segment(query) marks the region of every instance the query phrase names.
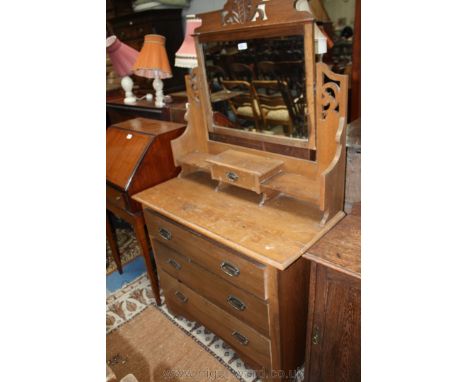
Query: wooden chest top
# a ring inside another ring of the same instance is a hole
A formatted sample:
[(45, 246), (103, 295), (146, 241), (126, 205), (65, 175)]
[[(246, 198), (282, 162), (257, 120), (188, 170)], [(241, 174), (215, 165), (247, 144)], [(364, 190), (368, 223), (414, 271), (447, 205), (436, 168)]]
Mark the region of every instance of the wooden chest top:
[(347, 216), (310, 248), (309, 248), (304, 256), (306, 258), (360, 278), (361, 272), (361, 219), (360, 214), (352, 214)]
[(135, 200), (165, 216), (201, 234), (225, 245), (259, 262), (271, 265), (281, 270), (285, 269), (296, 260), (316, 241), (345, 215), (339, 214), (322, 228), (319, 224), (321, 215), (319, 211), (304, 205), (304, 203), (282, 195), (263, 206), (259, 206), (258, 194), (230, 185), (222, 191), (215, 192), (216, 183), (207, 173), (195, 173), (183, 178), (175, 178), (134, 195)]

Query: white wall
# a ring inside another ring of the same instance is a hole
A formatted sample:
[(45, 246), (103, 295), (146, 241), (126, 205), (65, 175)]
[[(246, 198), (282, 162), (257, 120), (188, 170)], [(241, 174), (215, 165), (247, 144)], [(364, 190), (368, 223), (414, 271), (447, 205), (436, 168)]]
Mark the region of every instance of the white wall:
[(183, 14), (183, 15), (192, 14), (202, 13), (217, 10), (222, 9), (224, 5), (226, 2), (226, 0), (191, 0), (190, 7), (186, 9), (184, 9)]
[(336, 24), (337, 20), (344, 17), (346, 18), (346, 25), (354, 25), (355, 0), (350, 0), (346, 1), (342, 0), (322, 0), (322, 3), (324, 6), (333, 23)]

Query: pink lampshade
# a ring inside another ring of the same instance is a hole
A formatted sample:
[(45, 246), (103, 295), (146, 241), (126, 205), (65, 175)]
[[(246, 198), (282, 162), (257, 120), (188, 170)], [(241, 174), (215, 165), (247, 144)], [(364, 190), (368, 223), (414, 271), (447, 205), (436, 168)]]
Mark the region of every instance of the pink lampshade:
[(202, 22), (201, 19), (191, 18), (192, 19), (187, 19), (185, 39), (177, 52), (175, 56), (175, 66), (178, 67), (192, 68), (197, 67), (198, 64), (194, 36), (193, 38), (194, 31), (197, 27), (201, 26)]
[(138, 55), (138, 51), (125, 44), (118, 40), (116, 36), (111, 36), (106, 39), (106, 48), (113, 66), (117, 74), (122, 77), (127, 75), (132, 74), (132, 68), (136, 60)]

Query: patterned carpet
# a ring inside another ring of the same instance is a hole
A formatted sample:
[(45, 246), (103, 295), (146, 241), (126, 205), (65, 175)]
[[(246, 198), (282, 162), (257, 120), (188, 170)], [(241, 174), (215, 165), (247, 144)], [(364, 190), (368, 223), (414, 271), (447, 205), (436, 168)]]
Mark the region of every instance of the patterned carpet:
[[(128, 228), (117, 228), (116, 231), (117, 241), (119, 249), (121, 256), (122, 266), (141, 254), (141, 251), (137, 241), (134, 233), (132, 229)], [(106, 274), (110, 274), (117, 269), (117, 267), (113, 259), (111, 252), (110, 247), (106, 240)]]
[[(107, 298), (106, 321), (106, 330), (107, 334), (111, 333), (140, 314), (146, 309), (158, 309), (169, 320), (180, 329), (190, 338), (201, 346), (214, 357), (242, 382), (260, 382), (253, 370), (247, 368), (232, 348), (202, 325), (171, 314), (164, 303), (164, 296), (162, 296), (163, 304), (160, 308), (155, 304), (155, 300), (151, 288), (149, 281), (146, 274), (139, 277), (128, 285), (112, 294)], [(296, 381), (303, 381), (303, 367), (297, 372)]]

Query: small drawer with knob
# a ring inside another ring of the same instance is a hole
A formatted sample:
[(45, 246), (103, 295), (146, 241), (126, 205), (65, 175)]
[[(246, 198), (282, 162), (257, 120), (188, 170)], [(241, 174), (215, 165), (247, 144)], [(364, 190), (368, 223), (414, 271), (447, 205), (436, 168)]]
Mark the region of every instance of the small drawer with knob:
[(236, 286), (240, 287), (263, 300), (269, 300), (265, 288), (266, 267), (265, 265), (255, 262), (220, 245), (203, 236), (188, 229), (148, 209), (144, 209), (144, 215), (150, 237), (156, 241), (190, 259), (197, 264), (215, 275)]
[(127, 205), (127, 200), (124, 192), (122, 192), (108, 185), (106, 185), (106, 202), (114, 205), (122, 209), (126, 209), (128, 204)]
[(173, 313), (182, 315), (188, 318), (199, 322), (227, 342), (241, 355), (243, 354), (263, 367), (270, 367), (271, 361), (270, 345), (270, 340), (243, 321), (238, 319), (211, 302), (190, 288), (167, 273), (163, 269), (160, 273), (161, 284), (164, 286), (165, 297), (167, 306)]
[(210, 157), (206, 160), (211, 166), (211, 175), (212, 179), (222, 182), (224, 184), (228, 184), (253, 191), (259, 194), (261, 193), (261, 183), (272, 176), (280, 172), (284, 161), (238, 151), (234, 150), (227, 150), (217, 155)]
[(225, 281), (221, 278), (206, 270), (188, 258), (179, 254), (173, 250), (166, 246), (153, 241), (153, 246), (158, 268), (162, 269), (175, 278), (187, 285), (195, 291), (237, 318), (248, 324), (266, 336), (269, 336), (269, 328), (268, 324), (269, 310), (269, 305), (263, 300)]

